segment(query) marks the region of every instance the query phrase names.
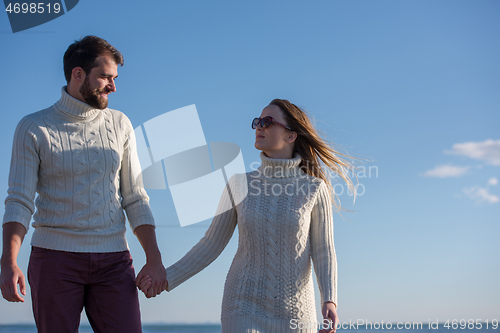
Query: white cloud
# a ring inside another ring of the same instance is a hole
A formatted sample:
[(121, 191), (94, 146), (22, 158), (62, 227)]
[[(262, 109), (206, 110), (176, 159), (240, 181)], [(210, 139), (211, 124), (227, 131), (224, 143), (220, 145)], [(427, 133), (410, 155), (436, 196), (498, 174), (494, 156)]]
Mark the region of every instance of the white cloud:
[(498, 179), (495, 177), (493, 177), (489, 179), (487, 183), (487, 185), (492, 186), (494, 186), (498, 184)]
[(484, 161), (495, 166), (500, 166), (500, 140), (494, 140), (490, 139), (482, 142), (472, 142), (458, 143), (453, 145), (451, 150), (444, 152), (448, 154), (460, 155), (475, 159)]
[(469, 166), (465, 166), (463, 167), (459, 166), (447, 165), (439, 165), (441, 166), (437, 166), (433, 169), (426, 171), (423, 175), (423, 176), (428, 177), (449, 178), (447, 177), (460, 177), (466, 173), (470, 168)]
[(463, 191), (469, 198), (473, 199), (477, 203), (481, 203), (485, 202), (491, 204), (500, 202), (500, 198), (498, 196), (491, 194), (487, 188), (483, 188), (478, 186), (474, 186), (469, 188), (464, 188)]

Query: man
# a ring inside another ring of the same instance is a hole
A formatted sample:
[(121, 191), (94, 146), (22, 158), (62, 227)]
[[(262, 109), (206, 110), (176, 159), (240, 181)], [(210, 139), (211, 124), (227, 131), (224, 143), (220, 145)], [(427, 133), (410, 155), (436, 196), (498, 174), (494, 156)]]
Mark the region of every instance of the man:
[[(3, 223), (3, 251), (1, 261), (0, 285), (3, 297), (10, 302), (24, 302), (16, 287), (18, 283), (21, 294), (26, 295), (24, 275), (17, 264), (17, 256), (36, 204), (33, 226), (35, 230), (31, 241), (32, 249), (28, 270), (35, 321), (39, 332), (78, 332), (80, 315), (84, 306), (94, 332), (141, 332), (139, 307), (134, 270), (125, 235), (125, 210), (131, 227), (146, 253), (147, 262), (136, 278), (149, 275), (154, 283), (145, 296), (154, 297), (166, 288), (166, 275), (157, 245), (153, 218), (149, 205), (149, 197), (141, 186), (140, 171), (133, 128), (128, 118), (121, 112), (107, 108), (109, 94), (116, 91), (117, 66), (123, 64), (122, 54), (103, 39), (93, 36), (87, 36), (69, 46), (64, 56), (64, 68), (67, 84), (62, 90), (62, 98), (51, 107), (24, 117), (17, 126), (14, 138), (8, 192)], [(38, 195), (34, 205), (35, 191)]]

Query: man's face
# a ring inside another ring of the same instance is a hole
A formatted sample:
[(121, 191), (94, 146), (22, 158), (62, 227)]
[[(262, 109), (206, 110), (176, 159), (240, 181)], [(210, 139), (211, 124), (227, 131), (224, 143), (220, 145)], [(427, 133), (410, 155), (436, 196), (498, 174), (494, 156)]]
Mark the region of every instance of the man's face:
[(97, 61), (98, 66), (93, 68), (90, 73), (86, 76), (84, 81), (79, 91), (86, 103), (95, 108), (100, 109), (105, 109), (108, 104), (108, 95), (112, 92), (116, 91), (115, 83), (114, 81), (117, 77), (117, 65), (111, 56), (107, 55), (99, 57)]

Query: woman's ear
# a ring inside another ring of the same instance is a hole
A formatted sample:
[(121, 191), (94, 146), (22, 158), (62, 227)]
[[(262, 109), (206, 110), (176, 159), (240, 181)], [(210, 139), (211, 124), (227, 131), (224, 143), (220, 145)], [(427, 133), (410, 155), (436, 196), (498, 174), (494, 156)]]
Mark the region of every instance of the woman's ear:
[(291, 143), (292, 143), (296, 140), (297, 136), (297, 133), (295, 131), (291, 131), (286, 140), (286, 142)]

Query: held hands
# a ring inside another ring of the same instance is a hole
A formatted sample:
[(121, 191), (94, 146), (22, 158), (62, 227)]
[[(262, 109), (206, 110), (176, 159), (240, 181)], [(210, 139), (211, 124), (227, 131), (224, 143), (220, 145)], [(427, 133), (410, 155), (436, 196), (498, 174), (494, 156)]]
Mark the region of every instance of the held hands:
[(166, 270), (160, 260), (159, 262), (147, 262), (136, 277), (136, 286), (144, 293), (147, 298), (155, 297), (167, 288)]
[(2, 295), (7, 301), (12, 302), (24, 302), (24, 298), (19, 295), (17, 288), (17, 284), (19, 284), (21, 294), (25, 296), (26, 294), (26, 289), (25, 278), (23, 274), (21, 269), (14, 263), (8, 265), (2, 265), (1, 269), (0, 278), (0, 284)]
[(336, 326), (339, 321), (338, 315), (337, 315), (336, 311), (336, 307), (335, 303), (331, 302), (325, 302), (323, 305), (322, 310), (322, 314), (324, 319), (324, 323), (329, 322), (329, 326), (328, 324), (329, 329), (324, 329), (319, 331), (319, 333), (335, 333), (336, 331)]
[[(140, 280), (136, 280), (139, 282), (136, 282), (138, 288), (149, 298), (148, 295), (149, 294), (151, 289), (152, 289), (152, 279), (149, 275), (144, 275)], [(165, 291), (168, 287), (168, 280), (167, 283), (164, 289)]]
[(139, 225), (134, 231), (144, 250), (146, 255), (146, 263), (137, 276), (135, 282), (135, 283), (138, 288), (141, 280), (147, 275), (151, 280), (151, 285), (145, 292), (145, 296), (148, 298), (154, 297), (166, 289), (167, 284), (165, 267), (162, 265), (161, 254), (158, 248), (156, 240), (155, 230), (154, 226), (148, 225)]

